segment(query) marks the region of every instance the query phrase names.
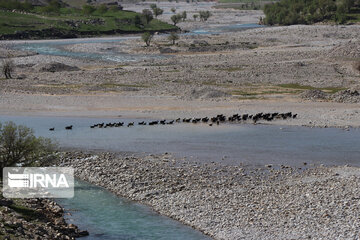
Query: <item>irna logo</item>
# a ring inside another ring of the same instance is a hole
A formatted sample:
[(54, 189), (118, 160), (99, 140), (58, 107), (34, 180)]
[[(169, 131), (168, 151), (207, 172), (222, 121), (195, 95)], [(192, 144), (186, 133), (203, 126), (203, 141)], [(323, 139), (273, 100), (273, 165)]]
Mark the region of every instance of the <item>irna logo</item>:
[(39, 168), (31, 167), (27, 168), (16, 167), (12, 168), (4, 168), (3, 173), (3, 196), (9, 198), (72, 198), (74, 194), (74, 172), (73, 168), (61, 167), (45, 167)]

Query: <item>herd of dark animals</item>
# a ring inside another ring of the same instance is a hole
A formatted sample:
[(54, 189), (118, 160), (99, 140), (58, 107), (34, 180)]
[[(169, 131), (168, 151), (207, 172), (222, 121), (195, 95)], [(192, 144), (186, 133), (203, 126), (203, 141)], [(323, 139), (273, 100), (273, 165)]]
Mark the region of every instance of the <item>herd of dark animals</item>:
[[(283, 113), (274, 113), (259, 113), (251, 115), (249, 114), (235, 114), (231, 116), (227, 117), (225, 115), (221, 114), (211, 118), (207, 117), (201, 118), (182, 118), (184, 119), (179, 118), (175, 120), (160, 120), (147, 122), (143, 121), (136, 123), (139, 125), (171, 125), (175, 123), (181, 123), (179, 122), (188, 123), (205, 123), (212, 127), (214, 124), (218, 125), (225, 122), (246, 122), (252, 120), (252, 122), (256, 124), (260, 120), (268, 121), (269, 122), (278, 119), (286, 120), (287, 119), (295, 119), (298, 115), (291, 112)], [(89, 126), (93, 129), (95, 128), (99, 128), (120, 127), (125, 126), (124, 122), (116, 122), (114, 123), (99, 123)], [(72, 130), (73, 126), (74, 125), (70, 125), (65, 127), (66, 130)], [(136, 124), (133, 122), (129, 122), (126, 126), (131, 127)], [(54, 131), (56, 128), (50, 128), (49, 131)]]

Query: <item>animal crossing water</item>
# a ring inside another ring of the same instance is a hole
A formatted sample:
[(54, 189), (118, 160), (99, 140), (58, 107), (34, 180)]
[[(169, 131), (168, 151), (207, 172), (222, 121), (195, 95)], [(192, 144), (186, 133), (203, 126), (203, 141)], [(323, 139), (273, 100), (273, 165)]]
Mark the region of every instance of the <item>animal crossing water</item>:
[[(18, 124), (22, 124), (34, 129), (36, 135), (52, 138), (65, 148), (96, 149), (100, 150), (151, 153), (161, 153), (168, 152), (180, 157), (185, 157), (190, 160), (201, 162), (209, 162), (214, 161), (226, 164), (247, 164), (257, 166), (263, 166), (267, 164), (288, 164), (294, 166), (301, 166), (304, 162), (316, 164), (335, 165), (349, 164), (360, 167), (360, 129), (353, 129), (346, 131), (335, 128), (318, 128), (275, 126), (244, 124), (225, 124), (215, 125), (211, 127), (207, 124), (177, 123), (170, 125), (143, 126), (137, 124), (145, 119), (128, 119), (114, 118), (110, 119), (88, 118), (58, 117), (1, 116), (0, 121), (13, 121)], [(120, 122), (124, 122), (124, 127), (100, 128), (93, 129), (89, 126), (99, 122)], [(64, 128), (69, 125), (73, 125), (72, 131)], [(134, 126), (126, 127), (128, 122), (134, 122)], [(54, 131), (48, 130), (54, 127)]]

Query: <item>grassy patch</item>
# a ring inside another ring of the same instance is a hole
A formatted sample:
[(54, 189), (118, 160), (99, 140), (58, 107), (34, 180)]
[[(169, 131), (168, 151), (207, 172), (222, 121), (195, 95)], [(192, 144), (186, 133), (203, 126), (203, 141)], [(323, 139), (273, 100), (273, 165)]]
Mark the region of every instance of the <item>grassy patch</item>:
[(314, 88), (316, 87), (297, 84), (291, 84), (269, 85), (257, 85), (252, 84), (248, 85), (244, 85), (240, 88), (235, 88), (228, 84), (228, 93), (236, 97), (239, 97), (243, 99), (254, 98), (264, 98), (265, 96), (276, 95), (296, 95), (301, 93), (306, 90), (313, 90), (317, 89), (329, 93), (335, 93), (341, 90), (344, 90), (344, 88), (336, 87)]
[(37, 220), (43, 218), (43, 215), (40, 213), (34, 210), (21, 205), (22, 204), (16, 203), (15, 203), (9, 207), (19, 214), (23, 217), (24, 217), (24, 219), (28, 221), (32, 221)]
[(160, 72), (169, 72), (167, 73), (176, 72), (180, 72), (180, 70), (175, 69), (173, 70), (164, 70)]
[(100, 87), (107, 88), (125, 87), (142, 88), (146, 88), (150, 87), (146, 85), (142, 85), (128, 84), (120, 84), (108, 82), (109, 83), (104, 83), (99, 85)]
[(259, 95), (259, 93), (247, 91), (239, 90), (233, 90), (235, 91), (231, 91), (230, 94), (233, 95), (249, 96), (255, 96)]
[(302, 85), (294, 83), (289, 83), (291, 84), (280, 84), (277, 86), (284, 88), (299, 89), (304, 90), (306, 90), (317, 89), (311, 86), (303, 85)]
[[(7, 34), (13, 34), (18, 31), (34, 30), (55, 29), (64, 32), (75, 32), (81, 35), (92, 34), (96, 33), (99, 34), (105, 34), (117, 31), (126, 31), (137, 32), (152, 31), (173, 30), (177, 28), (172, 25), (155, 19), (145, 26), (135, 25), (135, 17), (140, 16), (138, 13), (127, 11), (109, 11), (103, 14), (99, 14), (95, 12), (91, 15), (83, 15), (80, 10), (67, 8), (62, 8), (59, 14), (45, 14), (34, 11), (34, 13), (25, 14), (16, 12), (12, 12), (0, 10), (0, 35)], [(89, 21), (93, 19), (100, 19), (103, 23), (95, 24), (89, 24), (85, 21)], [(76, 22), (75, 26), (69, 23), (71, 21)]]
[(276, 86), (278, 86), (282, 88), (292, 89), (305, 90), (321, 90), (325, 92), (331, 93), (335, 93), (342, 90), (345, 90), (345, 88), (337, 87), (332, 87), (318, 88), (306, 85), (294, 84), (280, 84)]
[(218, 71), (223, 71), (232, 72), (241, 71), (245, 69), (242, 67), (231, 67), (229, 68), (220, 68), (214, 69)]
[(241, 100), (256, 100), (254, 99), (259, 100), (263, 100), (267, 98), (255, 96), (239, 96), (237, 97), (236, 98), (236, 99)]
[(43, 87), (47, 88), (45, 87), (56, 88), (62, 88), (73, 89), (80, 88), (84, 85), (74, 84), (52, 84), (44, 85), (46, 84), (41, 84), (39, 85), (34, 85), (37, 87)]

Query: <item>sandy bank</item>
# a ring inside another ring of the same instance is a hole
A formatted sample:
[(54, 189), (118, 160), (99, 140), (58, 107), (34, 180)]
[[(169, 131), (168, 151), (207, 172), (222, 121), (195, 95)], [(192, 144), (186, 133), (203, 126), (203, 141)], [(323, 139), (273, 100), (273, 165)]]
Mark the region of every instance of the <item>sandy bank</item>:
[(269, 124), (308, 126), (329, 127), (344, 127), (349, 126), (356, 127), (360, 127), (360, 112), (358, 104), (353, 104), (322, 102), (286, 101), (287, 102), (271, 101), (235, 101), (221, 100), (213, 101), (191, 100), (180, 100), (174, 97), (130, 96), (125, 96), (110, 94), (88, 95), (75, 96), (69, 95), (59, 95), (13, 94), (2, 94), (0, 98), (0, 113), (6, 115), (33, 115), (56, 116), (110, 117), (139, 118), (155, 118), (172, 119), (188, 117), (200, 117), (211, 116), (219, 114), (231, 115), (237, 113), (243, 114), (246, 113), (252, 114), (260, 112), (291, 112), (299, 114), (296, 119), (274, 121)]

